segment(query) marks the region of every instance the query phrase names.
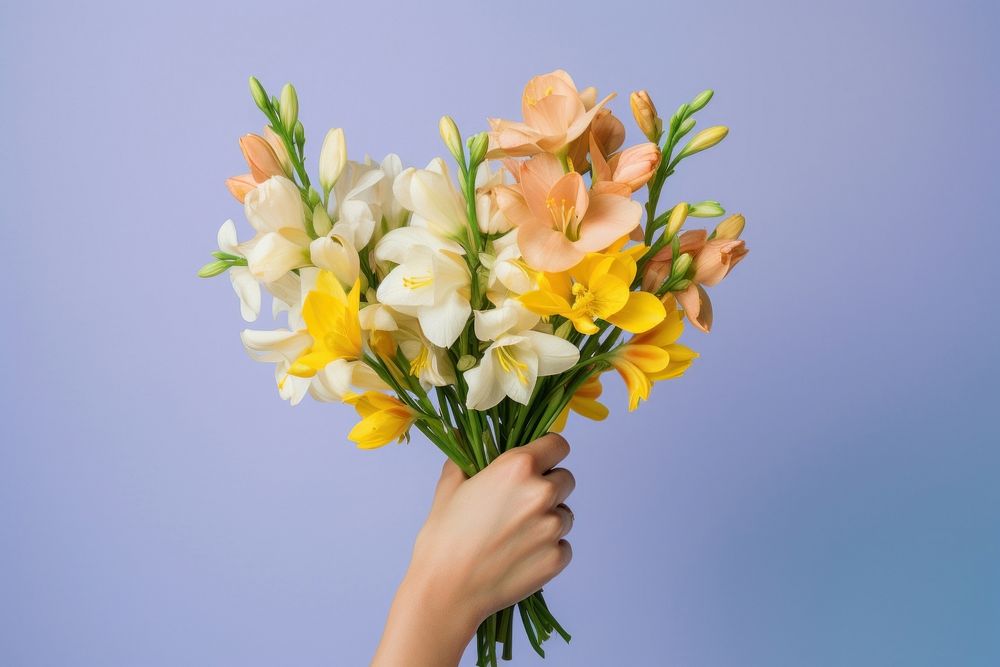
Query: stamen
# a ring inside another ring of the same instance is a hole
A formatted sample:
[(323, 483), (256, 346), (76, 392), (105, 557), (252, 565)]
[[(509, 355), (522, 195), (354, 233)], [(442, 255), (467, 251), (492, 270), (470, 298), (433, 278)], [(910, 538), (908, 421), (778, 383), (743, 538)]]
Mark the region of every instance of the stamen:
[(503, 371), (508, 373), (514, 372), (522, 385), (528, 385), (528, 380), (524, 371), (528, 368), (527, 364), (518, 360), (508, 349), (509, 346), (503, 346), (496, 349), (497, 360)]
[(417, 276), (412, 276), (404, 277), (402, 281), (403, 286), (410, 289), (416, 289), (427, 286), (433, 282), (433, 275), (419, 275)]

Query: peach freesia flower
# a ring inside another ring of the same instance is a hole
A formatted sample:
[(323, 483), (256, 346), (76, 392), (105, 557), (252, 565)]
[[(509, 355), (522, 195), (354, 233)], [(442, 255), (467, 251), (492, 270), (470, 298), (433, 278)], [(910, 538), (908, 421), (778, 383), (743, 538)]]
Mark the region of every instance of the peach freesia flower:
[(580, 93), (569, 74), (562, 70), (556, 70), (550, 73), (534, 77), (525, 87), (522, 98), (522, 122), (490, 118), (490, 157), (510, 156), (515, 157), (529, 156), (544, 152), (558, 153), (566, 150), (568, 145), (586, 130), (600, 110), (614, 95), (610, 95), (595, 103), (596, 91), (588, 89)]
[(707, 286), (714, 286), (723, 280), (729, 273), (747, 254), (748, 250), (743, 240), (713, 239), (708, 241), (694, 259), (695, 270), (694, 281)]
[(627, 185), (633, 193), (647, 183), (655, 172), (660, 160), (660, 151), (657, 145), (649, 141), (629, 148), (614, 156), (608, 161), (608, 166), (612, 171), (611, 181)]
[(582, 174), (586, 172), (589, 167), (587, 156), (591, 148), (591, 138), (593, 138), (604, 158), (609, 157), (623, 145), (625, 138), (625, 128), (621, 121), (607, 108), (601, 108), (591, 123), (589, 129), (571, 143), (568, 149), (568, 157), (574, 169)]
[(497, 203), (510, 222), (518, 228), (517, 243), (524, 259), (533, 269), (551, 272), (563, 271), (574, 266), (589, 252), (601, 251), (638, 226), (642, 215), (642, 208), (638, 203), (616, 193), (588, 192), (582, 177), (576, 172), (563, 173), (559, 160), (550, 154), (540, 154), (519, 165), (518, 185), (497, 188)]
[(240, 138), (239, 142), (241, 150), (251, 172), (226, 179), (226, 186), (236, 199), (243, 203), (247, 194), (260, 184), (275, 176), (289, 176), (291, 168), (287, 153), (279, 137), (269, 128), (265, 128), (265, 137), (250, 133)]

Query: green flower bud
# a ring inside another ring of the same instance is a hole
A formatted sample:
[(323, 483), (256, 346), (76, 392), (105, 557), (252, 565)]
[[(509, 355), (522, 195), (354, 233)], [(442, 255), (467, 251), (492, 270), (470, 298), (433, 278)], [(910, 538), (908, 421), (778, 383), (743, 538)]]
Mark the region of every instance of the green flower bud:
[(477, 363), (476, 357), (469, 355), (463, 355), (457, 360), (456, 367), (460, 372), (464, 372), (474, 367)]
[(454, 120), (449, 116), (442, 116), (439, 122), (439, 132), (446, 146), (456, 161), (460, 163), (464, 163), (464, 153), (461, 140), (461, 136)]
[(715, 126), (705, 129), (696, 134), (680, 153), (678, 157), (686, 157), (710, 148), (722, 141), (727, 136), (729, 129), (724, 126)]
[(688, 215), (692, 217), (706, 218), (713, 217), (717, 217), (725, 214), (725, 210), (718, 201), (706, 200), (691, 206)]
[(689, 213), (689, 207), (686, 202), (682, 202), (674, 206), (668, 218), (665, 234), (667, 239), (674, 238), (683, 225)]
[(687, 134), (696, 125), (696, 120), (692, 117), (688, 117), (682, 122), (678, 128), (677, 132), (677, 136), (681, 137)]
[(480, 132), (469, 139), (468, 142), (471, 165), (478, 165), (484, 160), (488, 149), (488, 134), (485, 132)]
[(684, 276), (690, 268), (693, 260), (692, 256), (688, 253), (682, 253), (673, 264), (671, 268), (671, 278), (677, 279)]
[(714, 94), (714, 90), (708, 89), (698, 94), (690, 103), (690, 112), (693, 113), (698, 111), (706, 106), (712, 98)]
[(312, 220), (313, 229), (317, 237), (322, 237), (327, 236), (332, 229), (332, 221), (322, 203), (318, 203), (314, 205)]
[(554, 335), (564, 339), (568, 339), (569, 335), (574, 330), (573, 324), (570, 320), (566, 320), (554, 331)]
[(290, 83), (286, 83), (281, 92), (279, 107), (280, 113), (280, 120), (286, 131), (293, 131), (295, 127), (298, 117), (298, 103), (297, 94), (294, 88)]
[(293, 136), (295, 144), (296, 144), (301, 152), (303, 146), (305, 142), (305, 136), (304, 127), (301, 121), (297, 120), (295, 124)]
[(230, 263), (222, 260), (217, 261), (206, 264), (199, 270), (197, 275), (202, 278), (208, 278), (213, 277), (225, 272), (230, 267)]
[(256, 77), (252, 76), (249, 79), (250, 92), (255, 103), (260, 110), (266, 114), (270, 113), (271, 107), (267, 94), (262, 85)]
[(676, 291), (678, 292), (686, 290), (692, 283), (692, 281), (688, 279), (684, 279), (679, 281), (675, 284), (671, 286), (670, 291)]

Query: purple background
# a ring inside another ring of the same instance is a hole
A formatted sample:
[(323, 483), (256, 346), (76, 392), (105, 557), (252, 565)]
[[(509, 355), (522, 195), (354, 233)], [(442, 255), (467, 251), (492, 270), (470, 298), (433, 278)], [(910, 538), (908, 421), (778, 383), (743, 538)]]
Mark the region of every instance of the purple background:
[[(714, 294), (717, 316), (713, 335), (686, 334), (703, 356), (684, 381), (657, 386), (653, 403), (626, 417), (618, 381), (608, 381), (612, 420), (571, 425), (575, 560), (549, 590), (550, 601), (575, 638), (570, 646), (552, 640), (547, 665), (1000, 665), (1000, 513), (996, 270), (998, 142), (997, 9), (989, 2), (655, 3), (349, 3), (119, 3), (4, 3), (0, 13), (3, 150), (0, 240), (3, 369), (0, 380), (0, 665), (361, 665), (369, 658), (430, 497), (441, 455), (424, 440), (362, 453), (344, 440), (355, 415), (349, 408), (309, 403), (292, 410), (276, 397), (271, 367), (249, 361), (240, 346), (238, 305), (226, 279), (196, 280), (223, 219), (243, 217), (221, 181), (243, 170), (235, 139), (263, 124), (245, 89), (251, 72), (274, 91), (287, 79), (296, 82), (313, 159), (326, 127), (343, 126), (352, 158), (395, 150), (411, 165), (441, 153), (435, 121), (446, 112), (471, 132), (489, 115), (515, 116), (523, 83), (533, 74), (564, 66), (583, 84), (620, 92), (614, 108), (626, 118), (628, 91), (646, 86), (666, 113), (708, 85), (718, 94), (699, 120), (733, 127), (724, 145), (686, 164), (666, 190), (666, 200), (714, 198), (747, 215), (750, 258)], [(517, 634), (518, 664), (541, 664)]]

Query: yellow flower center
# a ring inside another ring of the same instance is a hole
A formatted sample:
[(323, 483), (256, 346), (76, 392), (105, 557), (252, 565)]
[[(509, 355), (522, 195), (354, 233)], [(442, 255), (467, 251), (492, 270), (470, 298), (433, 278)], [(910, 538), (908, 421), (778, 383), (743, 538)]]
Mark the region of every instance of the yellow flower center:
[(430, 359), (427, 347), (421, 347), (420, 351), (416, 357), (410, 362), (410, 375), (417, 376), (430, 364)]
[(433, 282), (433, 276), (428, 274), (423, 275), (404, 277), (402, 281), (403, 286), (410, 289), (416, 289), (427, 286)]
[(565, 199), (556, 200), (551, 197), (546, 199), (546, 204), (556, 228), (563, 232), (570, 240), (577, 240), (577, 234), (575, 204)]
[(545, 89), (541, 98), (536, 98), (530, 95), (526, 96), (526, 100), (529, 106), (534, 106), (537, 104), (539, 100), (553, 93), (553, 88), (554, 87), (550, 86)]
[(595, 302), (595, 294), (582, 283), (574, 283), (572, 287), (572, 293), (575, 298), (572, 307), (573, 311), (584, 313), (590, 317), (597, 317), (598, 314)]
[(496, 354), (497, 360), (504, 372), (511, 373), (515, 373), (519, 382), (523, 385), (528, 385), (528, 380), (524, 371), (528, 368), (527, 364), (516, 359), (508, 346), (496, 348)]

